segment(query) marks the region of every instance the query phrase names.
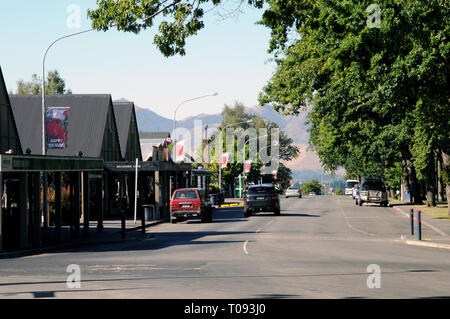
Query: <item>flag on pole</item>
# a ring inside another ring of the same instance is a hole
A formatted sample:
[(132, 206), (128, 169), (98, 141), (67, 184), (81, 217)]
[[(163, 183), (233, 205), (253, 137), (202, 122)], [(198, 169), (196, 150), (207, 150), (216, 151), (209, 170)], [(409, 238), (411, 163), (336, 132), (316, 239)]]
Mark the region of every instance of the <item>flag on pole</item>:
[(222, 153), (222, 156), (220, 164), (221, 168), (222, 168), (226, 167), (228, 162), (229, 154), (228, 152), (224, 152), (226, 153)]
[(249, 173), (251, 169), (252, 160), (251, 162), (251, 160), (248, 160), (244, 161), (244, 173)]
[(185, 151), (185, 141), (183, 140), (181, 141), (176, 141), (175, 146), (175, 162), (182, 162), (184, 161)]

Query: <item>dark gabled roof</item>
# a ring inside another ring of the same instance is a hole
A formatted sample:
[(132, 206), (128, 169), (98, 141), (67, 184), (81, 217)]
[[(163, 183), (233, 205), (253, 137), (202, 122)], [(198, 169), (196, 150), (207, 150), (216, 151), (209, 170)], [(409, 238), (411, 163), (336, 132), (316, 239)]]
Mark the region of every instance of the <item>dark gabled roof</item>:
[(22, 149), (21, 145), (18, 131), (17, 127), (11, 107), (11, 105), (2, 72), (1, 67), (0, 68), (0, 153), (3, 153), (11, 149), (15, 154), (22, 154)]
[(115, 115), (118, 132), (122, 157), (125, 158), (126, 151), (129, 132), (130, 130), (131, 115), (133, 110), (134, 104), (133, 102), (113, 102), (114, 111)]
[[(119, 101), (121, 102), (113, 102), (114, 111), (115, 115), (119, 138), (122, 157), (123, 159), (127, 159), (127, 150), (130, 146), (128, 144), (131, 139), (135, 138), (137, 143), (136, 144), (138, 154), (133, 154), (133, 158), (138, 155), (138, 158), (142, 158), (140, 145), (139, 140), (138, 130), (135, 112), (134, 102), (127, 101), (125, 102)], [(132, 131), (136, 132), (136, 136), (130, 136)], [(131, 125), (135, 124), (134, 131), (131, 126)], [(132, 119), (134, 118), (134, 124)]]
[[(68, 95), (46, 95), (46, 107), (70, 107), (68, 118), (67, 148), (61, 149), (48, 149), (47, 154), (61, 156), (72, 156), (76, 155), (81, 151), (85, 157), (100, 157), (102, 148), (108, 111), (112, 106), (111, 94), (90, 94), (86, 95), (74, 94)], [(42, 154), (41, 96), (35, 95), (11, 95), (10, 99), (23, 149), (31, 148), (32, 154)]]

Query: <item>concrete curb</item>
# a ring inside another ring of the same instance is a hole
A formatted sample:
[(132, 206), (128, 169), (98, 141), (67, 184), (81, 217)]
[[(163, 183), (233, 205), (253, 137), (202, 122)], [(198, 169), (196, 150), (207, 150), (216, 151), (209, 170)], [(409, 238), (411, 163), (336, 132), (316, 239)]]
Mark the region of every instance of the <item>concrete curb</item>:
[(429, 242), (416, 240), (408, 240), (405, 236), (401, 236), (401, 240), (407, 244), (407, 245), (411, 245), (427, 247), (445, 249), (450, 249), (450, 244), (441, 244), (433, 242)]
[(235, 203), (223, 204), (219, 205), (220, 208), (225, 207), (231, 207), (240, 206), (244, 206), (244, 203), (242, 202), (240, 203)]

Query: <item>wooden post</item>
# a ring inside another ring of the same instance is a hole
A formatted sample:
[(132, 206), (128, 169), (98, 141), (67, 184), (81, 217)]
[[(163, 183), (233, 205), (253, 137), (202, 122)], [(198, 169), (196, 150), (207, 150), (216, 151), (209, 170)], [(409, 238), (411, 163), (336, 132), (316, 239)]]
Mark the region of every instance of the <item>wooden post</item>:
[(31, 195), (32, 200), (30, 203), (31, 207), (31, 211), (32, 233), (32, 237), (33, 247), (41, 247), (41, 221), (40, 198), (40, 173), (34, 173), (30, 176), (32, 176), (32, 182), (31, 180), (32, 187), (31, 192), (32, 190), (32, 197)]
[(74, 224), (73, 223), (74, 228), (73, 237), (77, 238), (78, 237), (80, 236), (80, 212), (81, 208), (80, 201), (80, 174), (81, 173), (77, 172), (73, 174), (74, 176), (74, 208), (73, 212)]
[(80, 173), (82, 177), (83, 185), (82, 195), (83, 197), (83, 234), (88, 236), (89, 232), (89, 224), (90, 220), (89, 207), (89, 173), (86, 171)]
[(55, 176), (55, 223), (55, 227), (56, 241), (58, 244), (62, 242), (62, 199), (61, 178), (61, 173), (56, 171)]
[(0, 251), (3, 250), (3, 217), (4, 213), (3, 202), (3, 175), (0, 171)]
[(154, 186), (155, 206), (155, 219), (159, 219), (161, 218), (160, 213), (160, 192), (161, 194), (160, 185), (160, 171), (158, 170), (156, 170), (154, 174)]
[(19, 225), (20, 230), (19, 231), (19, 248), (24, 249), (28, 248), (28, 214), (27, 205), (28, 177), (28, 173), (19, 173)]
[(96, 184), (97, 204), (96, 202), (97, 214), (97, 232), (103, 232), (103, 223), (104, 205), (104, 200), (102, 197), (103, 184), (103, 180), (99, 179)]

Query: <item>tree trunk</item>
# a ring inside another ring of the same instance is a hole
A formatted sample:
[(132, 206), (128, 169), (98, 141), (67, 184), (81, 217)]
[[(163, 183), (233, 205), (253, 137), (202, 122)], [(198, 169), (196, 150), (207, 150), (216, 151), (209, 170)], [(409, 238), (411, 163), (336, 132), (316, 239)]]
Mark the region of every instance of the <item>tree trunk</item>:
[(450, 154), (447, 149), (442, 151), (443, 167), (443, 179), (446, 185), (446, 196), (448, 208), (448, 216), (450, 216), (450, 203), (449, 205), (450, 198)]
[[(402, 193), (401, 195), (404, 200), (407, 201), (404, 194), (406, 193), (410, 193), (410, 184), (409, 179), (408, 160), (402, 160), (402, 182), (403, 188)], [(411, 199), (411, 197), (408, 198)]]
[(437, 200), (438, 202), (442, 202), (443, 200), (443, 193), (442, 180), (441, 163), (441, 161), (442, 163), (440, 154), (438, 154), (437, 159), (437, 196), (438, 196)]
[(433, 184), (427, 184), (426, 187), (426, 203), (427, 207), (435, 207), (436, 205), (435, 188)]

